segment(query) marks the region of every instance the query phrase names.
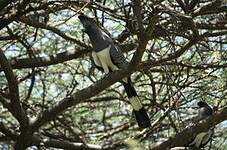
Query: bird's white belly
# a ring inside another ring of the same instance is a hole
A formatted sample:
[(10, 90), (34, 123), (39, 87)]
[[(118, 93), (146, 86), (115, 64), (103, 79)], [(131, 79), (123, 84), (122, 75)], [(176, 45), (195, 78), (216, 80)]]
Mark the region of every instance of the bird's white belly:
[(200, 145), (205, 143), (208, 141), (206, 140), (210, 140), (209, 139), (212, 134), (209, 130), (208, 132), (202, 132), (197, 135), (192, 143), (188, 144), (191, 145), (195, 145), (197, 148), (201, 146)]
[(109, 69), (110, 67), (111, 71), (117, 70), (119, 68), (115, 65), (114, 65), (111, 59), (110, 54), (110, 49), (111, 45), (106, 48), (98, 52), (94, 52), (93, 50), (92, 55), (95, 65), (96, 63), (96, 65), (101, 67), (103, 68), (105, 73), (107, 74), (109, 73)]

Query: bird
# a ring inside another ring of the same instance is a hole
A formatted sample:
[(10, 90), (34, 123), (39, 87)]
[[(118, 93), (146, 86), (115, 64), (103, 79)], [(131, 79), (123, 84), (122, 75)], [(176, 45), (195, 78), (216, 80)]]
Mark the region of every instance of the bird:
[[(102, 31), (100, 27), (95, 23), (94, 19), (91, 18), (81, 13), (78, 17), (84, 29), (83, 31), (87, 34), (91, 42), (92, 46), (92, 55), (93, 61), (96, 67), (97, 68), (107, 74), (116, 70), (122, 69), (127, 67), (128, 63), (121, 50), (106, 33)], [(132, 105), (134, 114), (139, 127), (142, 128), (147, 128), (151, 126), (150, 120), (146, 110), (145, 109), (142, 104), (132, 83), (130, 76), (125, 78), (124, 78), (120, 81), (123, 85), (130, 103)]]
[[(206, 132), (202, 132), (196, 135), (192, 141), (187, 145), (190, 147), (199, 148), (203, 148), (211, 139), (214, 132), (214, 130), (215, 129), (211, 128)], [(197, 103), (198, 107), (198, 114), (195, 119), (194, 121), (198, 121), (197, 122), (201, 121), (205, 119), (211, 115), (213, 114), (213, 109), (208, 103), (203, 100), (202, 100)]]
[(199, 107), (198, 112), (199, 110), (198, 115), (198, 121), (203, 120), (210, 116), (211, 114), (212, 116), (213, 110), (213, 109), (206, 101), (202, 100), (198, 102), (197, 105)]

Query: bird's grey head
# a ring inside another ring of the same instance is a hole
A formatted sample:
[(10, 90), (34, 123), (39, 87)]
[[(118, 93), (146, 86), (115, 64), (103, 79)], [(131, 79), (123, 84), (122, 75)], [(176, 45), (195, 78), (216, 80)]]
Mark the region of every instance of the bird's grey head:
[(99, 32), (99, 28), (98, 27), (93, 19), (82, 14), (83, 15), (79, 15), (78, 17), (83, 26), (85, 30), (84, 31), (88, 34)]
[(212, 115), (213, 111), (213, 108), (208, 104), (206, 103), (208, 102), (203, 101), (199, 101), (197, 104), (199, 108), (199, 113), (204, 117), (208, 117), (206, 116)]
[(207, 104), (208, 103), (203, 100), (202, 100), (197, 103), (197, 104), (199, 108), (206, 107), (211, 107)]
[(78, 17), (83, 26), (85, 30), (83, 31), (87, 33), (91, 41), (93, 48), (94, 51), (98, 51), (103, 50), (103, 49), (108, 47), (109, 45), (108, 39), (102, 32), (102, 31), (97, 25), (93, 19), (88, 17), (84, 15), (82, 15), (78, 16)]

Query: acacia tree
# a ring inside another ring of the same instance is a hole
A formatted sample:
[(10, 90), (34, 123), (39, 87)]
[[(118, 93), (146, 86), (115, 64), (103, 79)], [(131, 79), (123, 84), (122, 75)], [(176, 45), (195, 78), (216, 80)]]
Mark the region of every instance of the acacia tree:
[[(209, 149), (224, 148), (226, 137), (226, 126), (224, 122), (227, 118), (226, 98), (227, 90), (226, 54), (227, 46), (227, 6), (226, 1), (220, 0), (179, 0), (173, 1), (169, 0), (143, 1), (136, 0), (130, 1), (121, 0), (85, 1), (74, 0), (56, 1), (22, 0), (18, 1), (0, 0), (0, 67), (1, 71), (0, 78), (0, 100), (1, 104), (0, 137), (3, 147), (14, 145), (14, 149), (21, 150), (33, 146), (38, 146), (41, 142), (48, 148), (100, 150), (98, 149), (119, 149), (128, 144), (127, 139), (135, 139), (142, 149), (147, 149), (149, 145), (157, 142), (164, 141), (153, 149), (164, 149), (184, 145), (198, 133), (206, 130), (211, 127), (215, 127), (212, 143), (208, 144)], [(125, 54), (130, 62), (127, 69), (121, 70), (105, 75), (96, 70), (91, 60), (90, 52), (92, 48), (89, 39), (82, 31), (82, 27), (77, 17), (80, 11), (93, 18), (102, 29), (109, 35)], [(152, 127), (141, 132), (131, 114), (132, 108), (121, 85), (117, 82), (128, 75), (131, 75), (138, 94), (147, 109), (152, 123)], [(185, 129), (191, 119), (197, 112), (196, 104), (202, 98), (215, 108), (215, 113), (204, 122), (192, 127)]]

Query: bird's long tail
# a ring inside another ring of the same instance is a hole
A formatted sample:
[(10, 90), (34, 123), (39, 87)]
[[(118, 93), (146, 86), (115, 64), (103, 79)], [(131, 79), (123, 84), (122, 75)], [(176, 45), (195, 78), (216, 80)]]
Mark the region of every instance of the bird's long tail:
[(135, 115), (135, 117), (139, 127), (142, 128), (146, 128), (151, 126), (150, 120), (148, 115), (139, 98), (134, 87), (133, 86), (130, 80), (130, 78), (129, 78), (127, 83), (123, 81), (122, 83), (124, 87), (130, 102), (133, 108), (133, 112)]

